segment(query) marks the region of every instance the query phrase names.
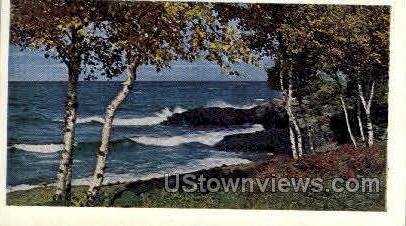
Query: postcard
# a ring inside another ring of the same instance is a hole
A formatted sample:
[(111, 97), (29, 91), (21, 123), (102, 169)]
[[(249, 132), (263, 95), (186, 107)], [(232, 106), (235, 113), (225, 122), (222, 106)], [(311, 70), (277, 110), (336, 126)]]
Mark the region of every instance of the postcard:
[[(28, 207), (38, 210), (73, 211), (70, 217), (86, 213), (112, 211), (121, 215), (154, 211), (227, 211), (236, 215), (254, 210), (270, 211), (270, 219), (274, 210), (296, 213), (325, 213), (370, 214), (381, 217), (392, 210), (388, 201), (395, 192), (387, 176), (398, 171), (392, 169), (390, 144), (393, 134), (389, 128), (395, 119), (389, 117), (392, 113), (392, 76), (393, 4), (313, 4), (286, 2), (214, 2), (146, 1), (85, 1), (11, 0), (8, 4), (8, 30), (4, 31), (6, 50), (4, 58), (8, 63), (5, 78), (5, 141), (2, 147), (5, 165), (5, 208), (8, 212)], [(99, 224), (88, 219), (85, 225)]]

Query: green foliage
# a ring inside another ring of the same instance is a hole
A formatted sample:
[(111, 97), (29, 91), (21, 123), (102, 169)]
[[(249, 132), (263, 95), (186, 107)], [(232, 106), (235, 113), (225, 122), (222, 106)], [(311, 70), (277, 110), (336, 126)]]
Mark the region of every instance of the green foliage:
[(240, 29), (244, 35), (243, 39), (247, 42), (251, 50), (256, 52), (262, 56), (271, 57), (276, 61), (275, 68), (270, 71), (269, 75), (277, 78), (269, 78), (274, 89), (279, 89), (279, 85), (271, 80), (279, 80), (279, 72), (284, 70), (286, 75), (286, 68), (278, 62), (283, 60), (285, 64), (293, 65), (294, 75), (294, 86), (297, 96), (307, 95), (318, 89), (312, 85), (317, 78), (316, 74), (322, 71), (328, 74), (334, 74), (340, 71), (349, 76), (348, 80), (353, 84), (359, 79), (364, 83), (368, 84), (371, 80), (378, 80), (387, 84), (389, 52), (389, 8), (384, 6), (354, 6), (332, 5), (304, 5), (262, 4), (251, 4), (245, 5), (234, 4), (217, 6), (221, 9), (220, 16), (227, 20), (234, 19), (239, 21)]
[(43, 52), (46, 58), (50, 57), (58, 59), (67, 66), (71, 74), (77, 76), (82, 73), (89, 78), (96, 78), (94, 72), (97, 69), (112, 76), (109, 69), (111, 65), (106, 64), (105, 67), (101, 67), (102, 62), (110, 62), (109, 58), (118, 58), (113, 54), (105, 54), (112, 48), (104, 37), (97, 31), (97, 27), (105, 23), (105, 18), (103, 14), (108, 8), (108, 2), (94, 0), (84, 1), (60, 1), (38, 0), (34, 1), (22, 0), (13, 0), (11, 3), (11, 15), (10, 38), (11, 43), (18, 46), (22, 49), (35, 49)]
[[(123, 72), (125, 64), (146, 65), (153, 65), (158, 71), (169, 66), (171, 61), (182, 59), (192, 61), (203, 57), (218, 64), (224, 72), (231, 74), (239, 74), (231, 69), (231, 65), (240, 62), (255, 63), (255, 58), (236, 28), (229, 26), (228, 21), (221, 24), (212, 4), (208, 3), (174, 2), (110, 2), (106, 10), (101, 12), (102, 20), (107, 22), (97, 24), (97, 29), (108, 37), (103, 42), (108, 50), (105, 54), (96, 54), (97, 60), (101, 62), (109, 75)], [(114, 53), (113, 58), (110, 53)]]
[(86, 192), (82, 191), (78, 192), (73, 193), (71, 201), (71, 205), (75, 207), (80, 207), (85, 206), (87, 200), (87, 196)]

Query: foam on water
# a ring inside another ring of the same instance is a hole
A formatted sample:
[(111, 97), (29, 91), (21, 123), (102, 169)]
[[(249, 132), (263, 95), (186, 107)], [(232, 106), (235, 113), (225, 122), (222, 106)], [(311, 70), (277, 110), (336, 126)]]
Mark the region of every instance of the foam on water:
[(165, 147), (178, 146), (187, 143), (201, 143), (210, 146), (212, 146), (221, 141), (225, 136), (229, 135), (249, 133), (252, 133), (265, 130), (261, 124), (256, 124), (248, 128), (230, 130), (226, 130), (211, 132), (206, 132), (192, 133), (180, 136), (173, 136), (155, 137), (143, 136), (130, 138), (131, 140), (141, 144), (147, 145), (158, 146), (167, 146)]
[[(176, 113), (181, 113), (186, 111), (187, 110), (180, 107), (175, 107), (172, 112), (169, 108), (165, 108), (158, 112), (153, 116), (134, 118), (115, 118), (113, 122), (114, 127), (115, 126), (139, 126), (156, 125), (161, 123), (167, 119), (169, 117)], [(104, 119), (102, 117), (98, 116), (92, 116), (90, 117), (78, 118), (77, 121), (78, 124), (89, 123), (93, 122), (104, 123)]]
[[(159, 112), (157, 112), (152, 116), (141, 117), (129, 118), (115, 118), (113, 122), (113, 126), (141, 126), (156, 125), (161, 123), (168, 119), (171, 116), (176, 113), (182, 113), (188, 110), (179, 107), (175, 107), (171, 112), (170, 108), (166, 107)], [(254, 103), (248, 104), (240, 104), (242, 105), (235, 104), (231, 104), (224, 101), (212, 101), (207, 104), (206, 107), (233, 108), (238, 109), (250, 109), (255, 107), (261, 104), (266, 100), (262, 99), (255, 99)], [(100, 123), (104, 123), (104, 119), (100, 116), (91, 116), (87, 117), (78, 117), (76, 121), (79, 124), (91, 123), (93, 122)], [(56, 121), (61, 121), (60, 119)]]
[[(163, 170), (156, 172), (148, 173), (143, 175), (132, 173), (119, 174), (113, 173), (105, 173), (105, 177), (103, 183), (104, 185), (109, 184), (130, 182), (134, 182), (140, 180), (148, 180), (148, 179), (164, 177), (166, 174), (170, 175), (179, 174), (190, 173), (201, 170), (208, 169), (224, 165), (229, 165), (246, 164), (251, 162), (250, 160), (234, 157), (210, 157), (202, 159), (194, 160), (189, 163), (185, 165)], [(20, 190), (27, 190), (43, 186), (39, 184), (35, 185), (27, 184), (20, 184), (22, 185), (10, 186), (7, 187), (7, 193)], [(93, 177), (86, 177), (72, 180), (72, 185), (89, 185)], [(56, 186), (55, 182), (47, 185), (48, 186)]]
[(104, 119), (102, 117), (98, 116), (92, 116), (88, 117), (79, 117), (76, 119), (76, 123), (79, 124), (89, 123), (94, 122), (103, 123), (104, 121)]
[[(211, 101), (205, 106), (208, 107), (212, 107), (227, 108), (244, 109), (251, 109), (261, 104), (262, 103), (255, 103), (239, 105), (235, 104), (231, 104), (224, 101)], [(257, 102), (264, 102), (264, 99), (256, 99)]]
[(19, 184), (21, 185), (11, 186), (7, 186), (6, 191), (7, 193), (10, 192), (22, 190), (28, 190), (38, 187), (40, 187), (40, 185), (36, 185), (24, 184)]
[(16, 144), (11, 147), (28, 152), (45, 153), (54, 153), (63, 150), (63, 145), (61, 144)]

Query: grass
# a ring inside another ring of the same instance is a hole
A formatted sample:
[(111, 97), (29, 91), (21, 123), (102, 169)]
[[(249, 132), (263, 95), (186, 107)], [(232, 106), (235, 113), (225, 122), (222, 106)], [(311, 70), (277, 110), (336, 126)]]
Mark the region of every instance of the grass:
[[(253, 193), (247, 192), (231, 192), (201, 193), (197, 192), (193, 193), (178, 192), (174, 193), (167, 192), (162, 189), (155, 189), (151, 191), (137, 195), (130, 191), (124, 191), (119, 198), (115, 199), (112, 206), (123, 207), (160, 208), (210, 208), (233, 209), (265, 209), (284, 210), (288, 209), (303, 210), (332, 210), (363, 211), (385, 211), (385, 190), (381, 188), (380, 192), (374, 193), (364, 193), (360, 191), (354, 192), (343, 192), (339, 193), (329, 192), (311, 193), (313, 192), (289, 192), (285, 193), (281, 192), (273, 192), (269, 191), (264, 193), (254, 191)], [(326, 180), (325, 184), (331, 183), (331, 180)], [(380, 177), (382, 183), (385, 177)]]
[[(280, 192), (250, 193), (235, 192), (201, 193), (189, 193), (181, 192), (171, 193), (161, 189), (155, 189), (138, 195), (131, 191), (124, 191), (119, 198), (115, 199), (110, 205), (108, 199), (100, 206), (127, 207), (154, 208), (210, 208), (233, 209), (282, 209), (313, 210), (347, 210), (370, 211), (383, 211), (385, 206), (384, 192), (374, 193), (363, 193), (359, 192), (353, 193), (348, 192), (338, 193), (298, 193), (292, 192), (284, 193)], [(37, 188), (25, 191), (18, 191), (8, 194), (7, 201), (7, 205), (28, 206), (51, 206), (56, 205), (52, 200), (55, 189), (51, 187), (47, 188)], [(80, 206), (85, 202), (86, 188), (83, 186), (73, 187), (73, 206)]]

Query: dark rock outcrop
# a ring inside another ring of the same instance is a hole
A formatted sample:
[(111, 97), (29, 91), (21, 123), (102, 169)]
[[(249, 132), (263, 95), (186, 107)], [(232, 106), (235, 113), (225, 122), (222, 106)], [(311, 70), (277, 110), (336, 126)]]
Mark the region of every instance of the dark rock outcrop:
[(216, 148), (223, 151), (231, 151), (254, 152), (271, 152), (277, 154), (290, 154), (289, 141), (289, 133), (287, 129), (272, 129), (268, 130), (246, 134), (241, 134), (231, 135), (224, 137), (224, 139), (215, 145), (215, 149)]
[(204, 127), (217, 126), (224, 127), (236, 125), (240, 125), (248, 123), (254, 123), (255, 119), (250, 109), (221, 108), (217, 107), (211, 107), (207, 108), (198, 108), (194, 109), (181, 113), (177, 113), (169, 117), (163, 124), (170, 125), (174, 125), (178, 126), (181, 125), (185, 125), (195, 127)]
[(198, 108), (175, 114), (168, 118), (163, 124), (167, 125), (178, 126), (205, 127), (227, 127), (248, 124), (263, 124), (265, 131), (246, 134), (238, 134), (226, 136), (222, 141), (215, 145), (215, 148), (224, 151), (262, 152), (271, 152), (281, 154), (287, 154), (289, 149), (288, 119), (286, 112), (281, 102), (273, 101), (273, 102), (261, 105), (248, 109), (224, 108), (216, 107)]
[(171, 125), (180, 126), (185, 125), (193, 127), (226, 127), (247, 124), (262, 124), (265, 129), (278, 128), (286, 128), (288, 124), (288, 117), (283, 107), (275, 103), (269, 103), (249, 109), (223, 108), (218, 107), (200, 108), (193, 109), (182, 113), (176, 113), (163, 122), (164, 125)]
[[(271, 152), (277, 154), (290, 154), (290, 147), (288, 127), (288, 116), (281, 100), (275, 99), (271, 102), (248, 109), (224, 108), (216, 107), (198, 108), (175, 114), (168, 118), (163, 124), (175, 126), (206, 127), (227, 127), (248, 124), (262, 124), (265, 130), (260, 132), (245, 134), (237, 134), (224, 137), (214, 148), (225, 151), (262, 152)], [(340, 117), (340, 112), (331, 108), (330, 114), (312, 115), (306, 115), (306, 117), (297, 117), (297, 121), (302, 132), (304, 152), (310, 152), (310, 136), (315, 149), (336, 142), (346, 142), (346, 131), (344, 118)], [(303, 115), (303, 106), (300, 108), (296, 108), (295, 115)], [(357, 125), (355, 121), (351, 124)], [(342, 135), (343, 137), (337, 136)]]

